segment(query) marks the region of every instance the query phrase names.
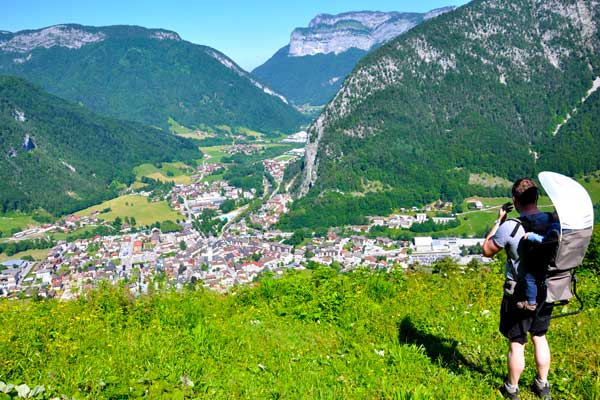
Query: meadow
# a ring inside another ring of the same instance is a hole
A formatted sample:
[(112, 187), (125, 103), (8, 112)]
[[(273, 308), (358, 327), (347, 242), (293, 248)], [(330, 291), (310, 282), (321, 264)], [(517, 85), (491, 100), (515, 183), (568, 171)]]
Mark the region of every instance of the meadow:
[(174, 221), (182, 218), (182, 215), (171, 209), (166, 201), (150, 202), (147, 197), (138, 195), (126, 195), (109, 200), (76, 213), (77, 216), (90, 215), (94, 212), (104, 210), (110, 208), (109, 212), (99, 214), (98, 217), (106, 221), (112, 221), (117, 217), (123, 219), (126, 217), (134, 217), (138, 225), (149, 225), (157, 221), (164, 221), (169, 220)]
[[(499, 264), (464, 272), (447, 263), (442, 274), (397, 271), (389, 273), (361, 270), (345, 275), (328, 268), (287, 273), (279, 279), (266, 275), (251, 287), (239, 287), (226, 294), (188, 289), (182, 293), (168, 292), (133, 298), (125, 287), (103, 287), (76, 301), (0, 301), (0, 381), (46, 389), (37, 398), (115, 399), (119, 398), (212, 399), (258, 398), (289, 399), (500, 399), (498, 388), (504, 380), (506, 343), (497, 330), (502, 281)], [(600, 346), (596, 330), (600, 322), (598, 276), (583, 273), (580, 289), (588, 308), (578, 316), (554, 320), (548, 336), (554, 353), (550, 378), (554, 399), (597, 399), (600, 395)], [(525, 387), (535, 378), (530, 347), (527, 353), (528, 367), (523, 376), (523, 400), (535, 398)]]
[(40, 225), (38, 222), (34, 221), (31, 215), (23, 213), (17, 212), (10, 212), (12, 213), (0, 214), (0, 231), (1, 237), (7, 237), (11, 236), (13, 231), (18, 231), (26, 229), (31, 226), (36, 226)]
[(134, 168), (134, 172), (137, 178), (146, 177), (164, 182), (168, 182), (172, 181), (178, 184), (190, 184), (192, 181), (189, 175), (194, 172), (194, 169), (180, 162), (174, 163), (162, 163), (160, 168), (159, 168), (152, 164), (143, 164)]
[(205, 157), (199, 162), (204, 163), (221, 163), (222, 158), (230, 155), (223, 151), (230, 147), (230, 145), (222, 145), (218, 146), (200, 147), (201, 152), (211, 157)]
[(10, 257), (5, 253), (0, 253), (0, 263), (10, 260), (16, 260), (21, 259), (24, 257), (30, 256), (36, 261), (38, 261), (46, 258), (50, 250), (51, 249), (31, 249), (33, 250), (28, 250), (21, 252), (16, 253)]

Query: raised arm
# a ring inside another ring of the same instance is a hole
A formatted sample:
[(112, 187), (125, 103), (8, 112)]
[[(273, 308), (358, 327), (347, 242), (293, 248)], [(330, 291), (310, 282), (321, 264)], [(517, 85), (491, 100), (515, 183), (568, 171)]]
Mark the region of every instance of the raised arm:
[(500, 207), (498, 214), (498, 219), (494, 223), (492, 228), (484, 240), (482, 248), (484, 257), (491, 257), (499, 252), (503, 248), (496, 244), (492, 238), (495, 235), (499, 228), (506, 218), (508, 212), (505, 207)]

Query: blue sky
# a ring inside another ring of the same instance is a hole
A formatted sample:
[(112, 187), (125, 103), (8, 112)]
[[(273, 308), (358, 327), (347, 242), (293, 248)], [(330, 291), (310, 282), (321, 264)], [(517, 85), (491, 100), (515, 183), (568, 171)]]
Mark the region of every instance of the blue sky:
[(185, 0), (110, 0), (97, 1), (75, 0), (0, 0), (0, 30), (17, 31), (25, 29), (35, 29), (61, 23), (75, 23), (98, 26), (121, 24), (129, 24), (155, 28), (164, 28), (178, 32), (184, 40), (213, 47), (226, 54), (245, 69), (250, 70), (263, 63), (279, 49), (288, 43), (291, 31), (296, 27), (307, 26), (310, 20), (319, 13), (337, 13), (362, 10), (422, 12), (448, 5), (463, 5), (469, 1), (463, 0), (308, 0), (301, 1), (273, 0), (256, 1), (228, 0), (195, 1)]

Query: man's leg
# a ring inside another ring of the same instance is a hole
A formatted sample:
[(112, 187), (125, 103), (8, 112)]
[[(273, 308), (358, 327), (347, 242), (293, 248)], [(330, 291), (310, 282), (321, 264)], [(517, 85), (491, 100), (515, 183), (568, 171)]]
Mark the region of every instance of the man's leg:
[(508, 371), (508, 379), (509, 383), (513, 386), (518, 386), (518, 383), (525, 366), (525, 357), (524, 355), (525, 343), (511, 342), (510, 341), (507, 359)]
[(543, 336), (531, 336), (533, 342), (535, 354), (535, 360), (537, 368), (538, 379), (545, 382), (547, 381), (548, 374), (550, 366), (551, 357), (550, 350), (546, 336), (542, 335)]

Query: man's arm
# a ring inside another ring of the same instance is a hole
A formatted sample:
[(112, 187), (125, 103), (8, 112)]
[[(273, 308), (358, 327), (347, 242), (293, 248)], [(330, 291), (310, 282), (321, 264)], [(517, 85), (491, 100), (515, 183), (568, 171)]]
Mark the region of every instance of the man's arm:
[(503, 248), (496, 244), (492, 238), (498, 230), (501, 224), (506, 218), (507, 212), (504, 208), (500, 208), (498, 218), (494, 223), (492, 228), (484, 240), (482, 248), (484, 257), (491, 257), (499, 252)]
[(495, 235), (501, 223), (496, 222), (484, 240), (482, 248), (483, 255), (486, 257), (491, 257), (498, 253), (502, 248), (497, 245), (491, 238)]

